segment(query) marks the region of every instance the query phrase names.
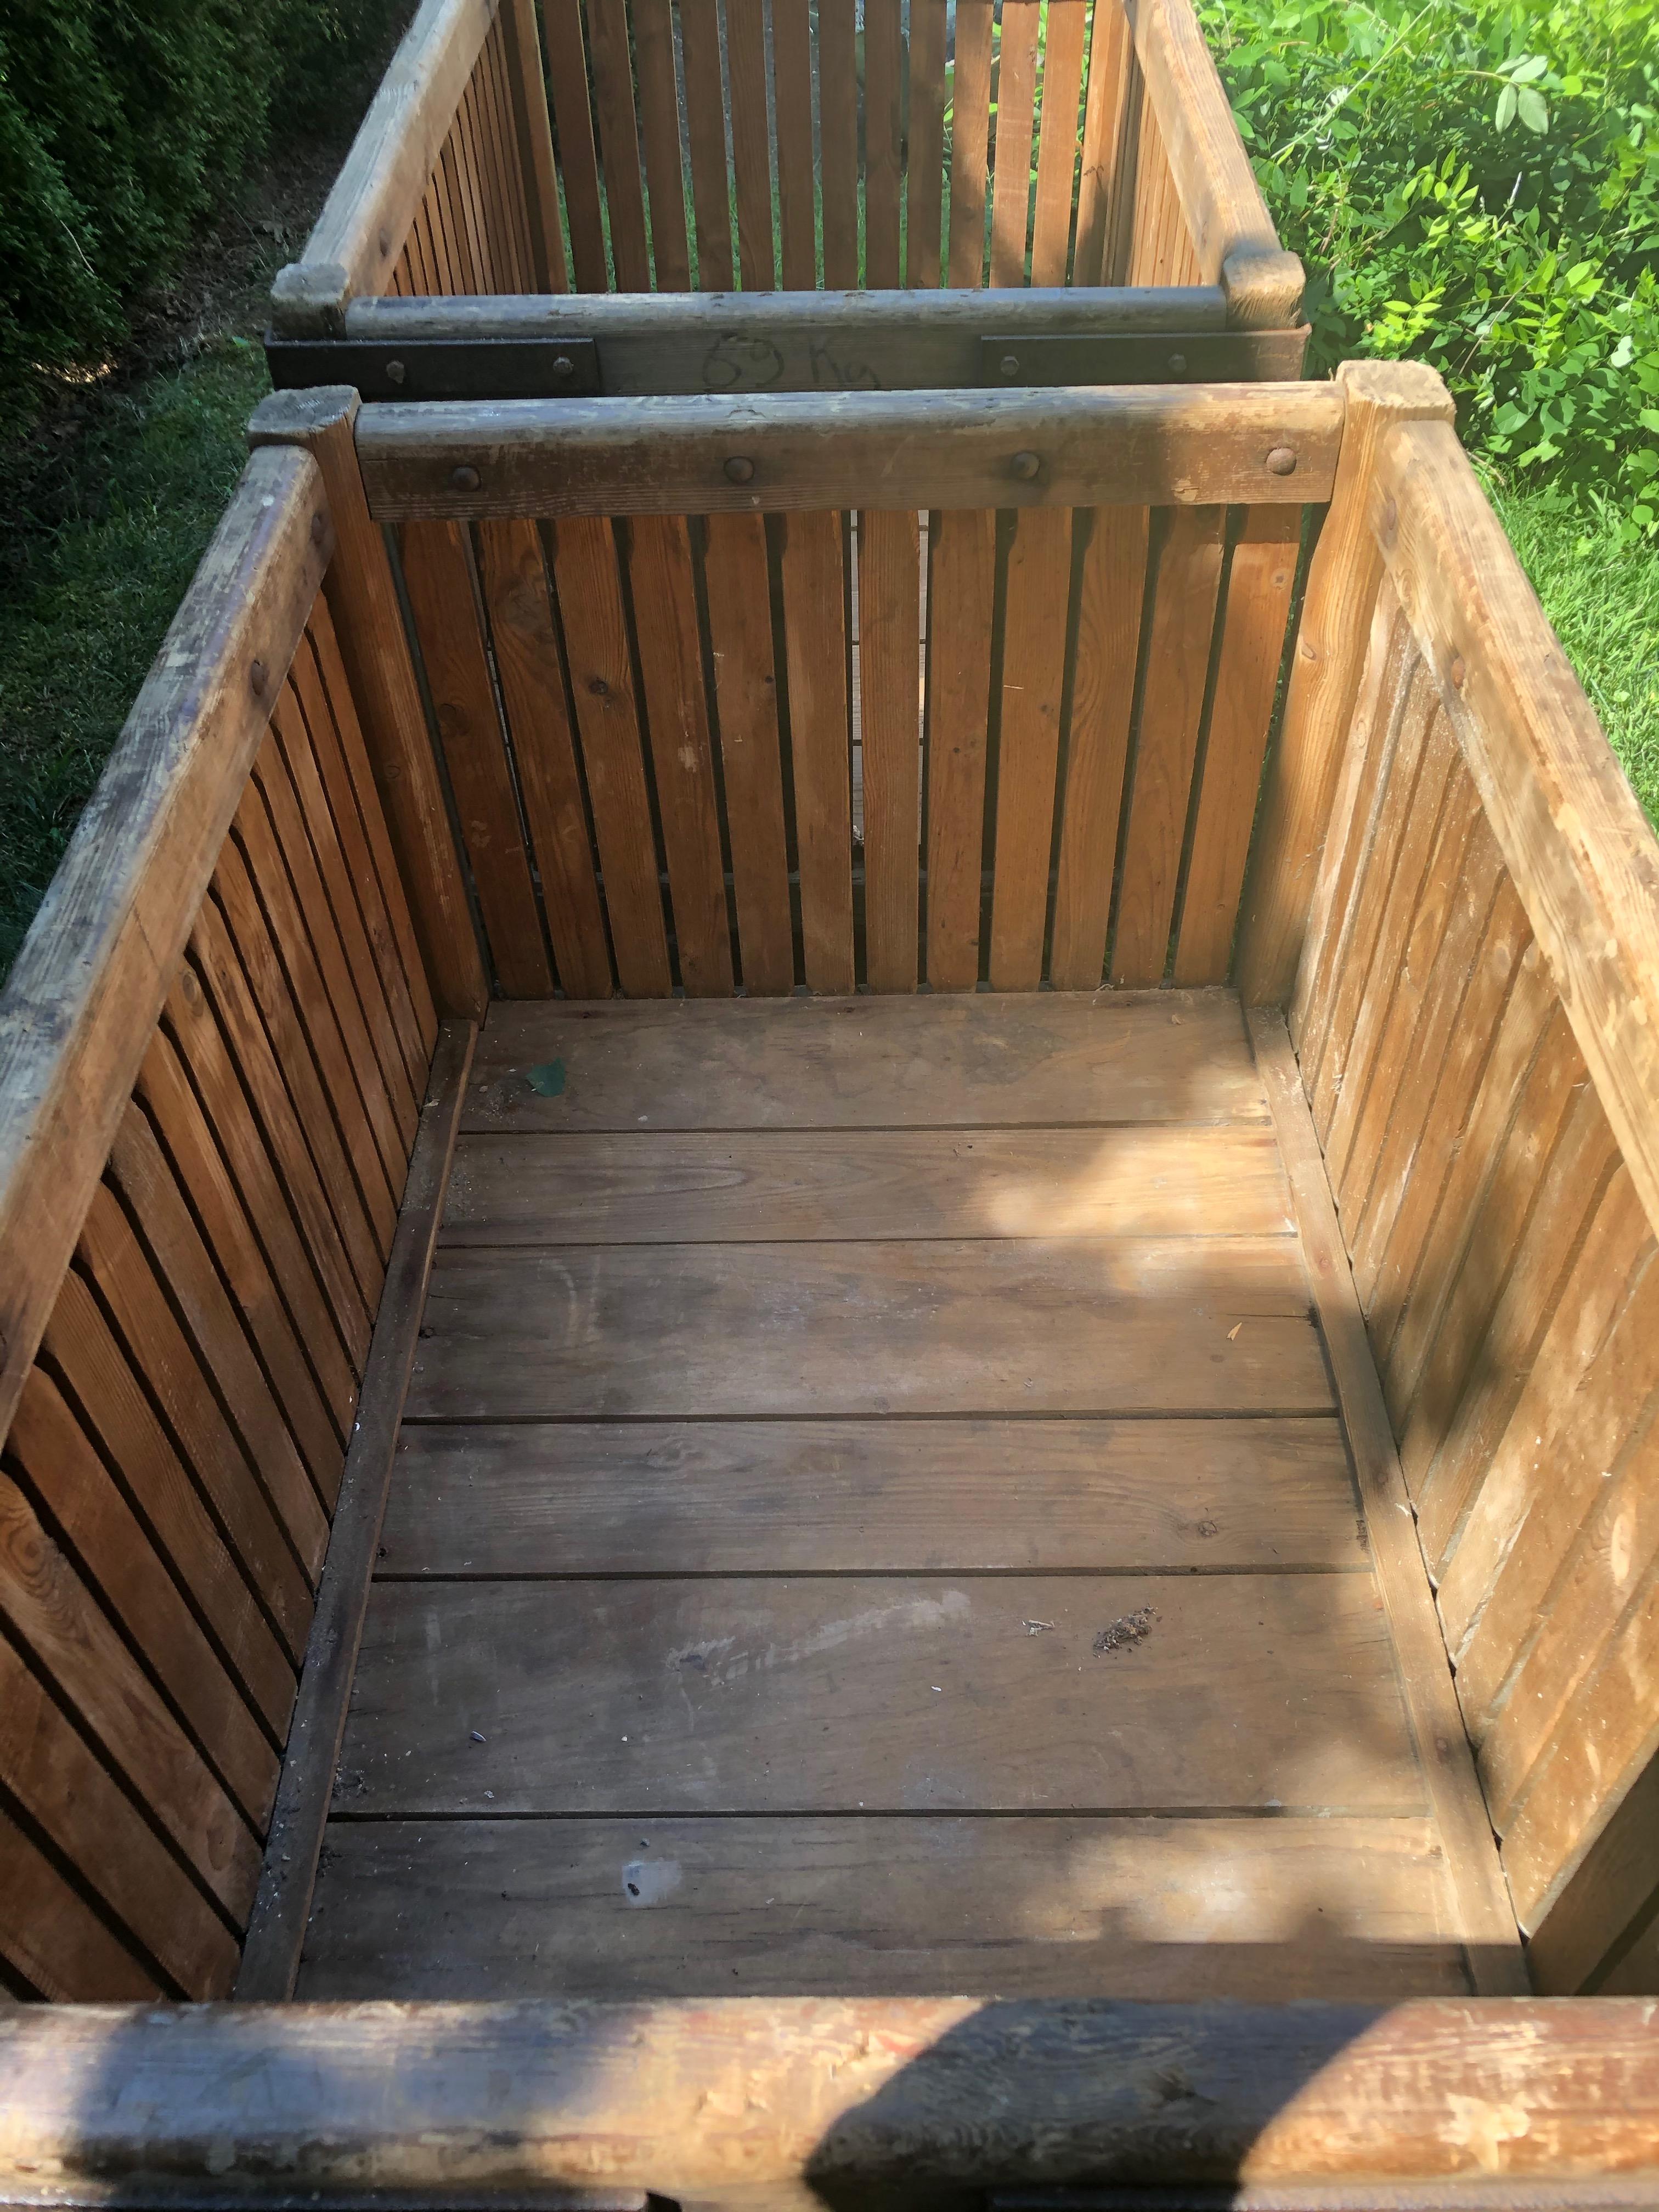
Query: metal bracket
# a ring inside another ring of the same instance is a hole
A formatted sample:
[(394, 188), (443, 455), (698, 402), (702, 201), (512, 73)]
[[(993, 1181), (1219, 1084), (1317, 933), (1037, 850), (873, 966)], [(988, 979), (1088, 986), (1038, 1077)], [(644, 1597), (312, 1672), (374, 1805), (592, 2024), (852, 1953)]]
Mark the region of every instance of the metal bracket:
[(355, 386), (364, 402), (509, 399), (594, 396), (600, 391), (597, 344), (591, 337), (421, 339), (407, 342), (290, 339), (267, 332), (265, 348), (272, 385), (277, 390), (345, 385)]
[(1305, 327), (1280, 332), (1241, 331), (981, 337), (979, 341), (980, 383), (991, 387), (1276, 381), (1299, 379), (1310, 329)]

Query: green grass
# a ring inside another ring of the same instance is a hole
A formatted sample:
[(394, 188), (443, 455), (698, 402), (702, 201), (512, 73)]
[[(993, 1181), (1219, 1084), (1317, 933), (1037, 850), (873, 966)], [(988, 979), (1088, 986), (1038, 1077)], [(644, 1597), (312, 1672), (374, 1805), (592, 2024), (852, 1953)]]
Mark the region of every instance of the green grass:
[(65, 519), (27, 543), (0, 614), (0, 978), (10, 964), (245, 460), (246, 418), (268, 386), (261, 349), (242, 339), (224, 338), (176, 372), (154, 374), (111, 404), (76, 457)]

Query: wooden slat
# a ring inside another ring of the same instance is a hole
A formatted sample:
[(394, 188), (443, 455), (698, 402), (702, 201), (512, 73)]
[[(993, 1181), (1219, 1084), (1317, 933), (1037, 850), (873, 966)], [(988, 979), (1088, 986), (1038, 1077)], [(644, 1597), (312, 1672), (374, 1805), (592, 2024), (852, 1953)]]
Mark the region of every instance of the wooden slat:
[(846, 638), (843, 518), (838, 512), (792, 515), (786, 523), (781, 563), (784, 629), (805, 982), (816, 993), (851, 991), (854, 985), (851, 865), (851, 761)]
[(1249, 511), (1231, 557), (1221, 646), (1176, 949), (1174, 978), (1180, 984), (1219, 983), (1227, 975), (1285, 641), (1303, 521), (1293, 507)]
[(927, 979), (933, 990), (971, 991), (979, 979), (986, 781), (996, 560), (996, 516), (987, 510), (945, 510), (933, 516), (930, 530), (928, 716), (927, 813)]
[(156, 1999), (164, 1994), (155, 1975), (118, 1942), (0, 1802), (0, 1872), (9, 1908), (0, 1933), (0, 1958), (43, 1998), (63, 2002), (94, 1998), (108, 2001)]
[[(183, 1993), (198, 2000), (227, 1995), (234, 1975), (237, 1948), (228, 1930), (9, 1643), (0, 1637), (0, 1781), (16, 1805)], [(51, 1975), (46, 1994), (66, 1998), (107, 1998), (114, 1993), (118, 1960), (99, 1963), (98, 1946), (77, 1960), (70, 1948), (55, 1948), (78, 1915), (43, 1909), (45, 1896), (25, 1892), (15, 1843), (5, 1846), (7, 1921), (0, 1942), (15, 1962), (20, 1950), (37, 1961), (37, 1976)]]
[(730, 122), (742, 289), (768, 291), (775, 288), (771, 161), (768, 114), (766, 34), (762, 0), (724, 0)]
[(1071, 242), (1074, 167), (1078, 158), (1084, 51), (1085, 0), (1049, 0), (1042, 78), (1042, 118), (1031, 246), (1030, 283), (1034, 286), (1060, 286), (1066, 283)]
[(520, 288), (495, 172), (485, 112), (486, 89), (483, 76), (483, 53), (482, 50), (472, 77), (464, 93), (456, 123), (464, 143), (471, 198), (477, 210), (483, 275), (492, 293)]
[(656, 289), (683, 292), (690, 289), (690, 259), (671, 0), (633, 0), (632, 18), (650, 215), (651, 244)]
[(908, 46), (908, 111), (904, 284), (910, 289), (938, 289), (941, 276), (945, 155), (944, 121), (945, 101), (946, 0), (911, 0)]
[(252, 1900), (259, 1861), (258, 1844), (233, 1802), (140, 1669), (82, 1579), (42, 1525), (24, 1495), (8, 1476), (0, 1475), (0, 1617), (76, 1710), (112, 1764), (225, 1914), (239, 1926)]
[(1030, 173), (1041, 10), (1018, 3), (1001, 15), (996, 105), (996, 125), (989, 278), (992, 287), (1012, 287), (1024, 284), (1031, 186)]
[(1168, 957), (1206, 688), (1221, 567), (1225, 515), (1218, 507), (1193, 507), (1172, 512), (1155, 557), (1146, 672), (1136, 738), (1111, 974), (1118, 985), (1152, 986), (1162, 981)]
[(246, 1580), (243, 1566), (228, 1546), (83, 1278), (73, 1269), (67, 1277), (42, 1346), (46, 1358), (71, 1397), (82, 1422), (142, 1510), (154, 1541), (171, 1563), (175, 1577), (190, 1591), (192, 1607), (276, 1742), (285, 1735), (295, 1695), (294, 1669)]
[(1121, 0), (1098, 0), (1092, 12), (1072, 283), (1079, 287), (1110, 282), (1106, 259), (1111, 239), (1119, 149), (1125, 125), (1133, 43)]
[[(858, 1817), (696, 1820), (336, 1823), (312, 1925), (300, 1994), (309, 2001), (366, 1998), (391, 1981), (409, 1997), (723, 1997), (787, 1992), (928, 1994), (982, 1989), (1005, 1997), (1096, 1990), (1166, 2002), (1224, 1990), (1234, 2002), (1463, 1993), (1468, 1986), (1441, 1859), (1428, 1823), (1414, 1820), (1131, 1820), (1103, 1835), (1099, 1824), (1059, 1817), (1029, 1822), (918, 1817), (885, 1822)], [(1287, 1922), (1306, 1925), (1294, 1945), (1282, 1940)]]
[(301, 1652), (311, 1607), (308, 1585), (276, 1520), (119, 1206), (107, 1188), (99, 1186), (78, 1247), (82, 1263), (133, 1363), (185, 1455), (216, 1522), (292, 1658)]
[[(543, 205), (532, 179), (534, 155), (530, 143), (527, 111), (520, 131), (517, 96), (527, 88), (514, 79), (510, 62), (516, 33), (521, 26), (530, 28), (538, 90), (542, 83), (539, 49), (530, 8), (508, 3), (497, 19), (483, 55), (489, 79), (488, 106), (507, 220), (513, 237), (520, 289), (526, 292), (550, 291), (545, 240), (539, 234)], [(545, 177), (549, 190), (547, 201), (556, 228), (556, 202), (551, 192), (552, 169), (549, 139)], [(543, 129), (546, 131), (544, 96), (542, 106)]]
[(651, 264), (647, 240), (627, 15), (623, 0), (586, 0), (595, 112), (598, 124), (608, 233), (618, 291), (651, 289)]
[(770, 21), (782, 286), (787, 289), (811, 291), (817, 284), (817, 217), (814, 170), (811, 33), (810, 0), (771, 0)]
[(953, 288), (977, 288), (984, 283), (994, 0), (957, 0), (955, 23), (947, 283)]
[(612, 982), (605, 925), (539, 534), (532, 522), (505, 521), (478, 526), (479, 569), (495, 656), (559, 981), (568, 994), (586, 999), (609, 997)]
[(555, 579), (617, 976), (623, 990), (635, 996), (667, 995), (672, 981), (625, 617), (611, 526), (601, 518), (562, 522), (552, 534)]
[(630, 526), (629, 566), (635, 626), (681, 983), (690, 995), (727, 997), (732, 988), (731, 943), (691, 550), (686, 521), (678, 516), (640, 517)]
[(1202, 1235), (1224, 1221), (1230, 1235), (1289, 1234), (1294, 1225), (1273, 1140), (1264, 1130), (864, 1131), (834, 1138), (823, 1132), (468, 1137), (461, 1146), (445, 1229), (445, 1246), (804, 1239)]
[(446, 141), (440, 161), (449, 214), (452, 254), (457, 276), (470, 293), (485, 293), (494, 289), (485, 262), (477, 214), (472, 195), (459, 107)]
[(823, 284), (828, 289), (854, 290), (862, 287), (860, 214), (860, 83), (856, 13), (853, 8), (834, 7), (817, 10)]
[[(1024, 994), (774, 1005), (744, 1000), (724, 1006), (619, 1007), (574, 1018), (556, 1007), (495, 1006), (482, 1036), (465, 1128), (634, 1129), (647, 1103), (653, 1128), (1053, 1126), (1105, 1118), (1115, 1122), (1265, 1121), (1266, 1107), (1235, 1000), (1214, 992), (1092, 998)], [(567, 1070), (564, 1091), (548, 1098), (526, 1080), (530, 1069), (557, 1058)]]
[(865, 204), (865, 286), (872, 289), (892, 289), (902, 284), (901, 207), (903, 141), (903, 43), (900, 0), (865, 0), (862, 20), (864, 37)]
[(416, 634), (492, 957), (505, 994), (538, 997), (551, 991), (552, 980), (474, 600), (471, 563), (464, 532), (454, 524), (434, 522), (407, 525), (402, 536), (401, 559)]
[(1115, 507), (1081, 512), (1073, 527), (1086, 533), (1081, 574), (1075, 658), (1050, 961), (1050, 980), (1057, 990), (1095, 990), (1103, 980), (1140, 637), (1142, 603), (1146, 578), (1150, 517), (1147, 508)]
[(777, 1422), (409, 1425), (399, 1445), (402, 1475), (387, 1510), (379, 1572), (394, 1578), (453, 1574), (458, 1559), (476, 1577), (1053, 1570), (1358, 1568), (1364, 1561), (1340, 1432), (1334, 1419), (1088, 1422), (918, 1419), (897, 1423)]
[(553, 121), (557, 132), (559, 168), (568, 226), (576, 289), (602, 294), (611, 288), (600, 199), (599, 163), (589, 101), (586, 54), (579, 0), (541, 0)]
[(534, 289), (544, 293), (565, 295), (569, 289), (541, 45), (532, 0), (512, 0), (502, 14), (502, 57), (517, 161), (517, 179), (521, 195)]
[(443, 1253), (435, 1271), (410, 1406), (415, 1418), (909, 1413), (947, 1412), (1326, 1411), (1328, 1390), (1294, 1243), (1279, 1240), (858, 1243)]
[(918, 981), (921, 752), (921, 550), (917, 516), (872, 511), (860, 518), (858, 538), (866, 961), (868, 986), (874, 991), (914, 991)]
[[(1364, 1577), (1042, 1577), (975, 1583), (862, 1577), (564, 1584), (556, 1608), (533, 1583), (498, 1584), (485, 1613), (467, 1585), (379, 1584), (373, 1594), (342, 1763), (354, 1813), (480, 1812), (490, 1789), (495, 1814), (816, 1811), (860, 1802), (864, 1811), (1329, 1805), (1356, 1812), (1416, 1813), (1423, 1799), (1383, 1626)], [(1091, 1650), (1103, 1627), (1148, 1607), (1155, 1670), (1140, 1653)], [(580, 1699), (548, 1700), (541, 1686), (562, 1678), (582, 1683)], [(1110, 1700), (1110, 1732), (1097, 1725), (1102, 1699)]]
[(697, 248), (698, 286), (702, 292), (722, 292), (732, 289), (733, 269), (726, 130), (726, 106), (716, 0), (680, 0), (679, 11), (690, 171)]
[(743, 983), (750, 994), (787, 994), (795, 981), (765, 524), (760, 516), (710, 516), (704, 526), (704, 567), (708, 623), (720, 728), (720, 744)]
[[(1043, 968), (1072, 566), (1072, 516), (1064, 511), (1043, 510), (1019, 514), (1007, 558), (996, 787), (989, 976), (993, 990), (1036, 989)], [(1034, 10), (1022, 5), (1015, 13), (1035, 21)]]

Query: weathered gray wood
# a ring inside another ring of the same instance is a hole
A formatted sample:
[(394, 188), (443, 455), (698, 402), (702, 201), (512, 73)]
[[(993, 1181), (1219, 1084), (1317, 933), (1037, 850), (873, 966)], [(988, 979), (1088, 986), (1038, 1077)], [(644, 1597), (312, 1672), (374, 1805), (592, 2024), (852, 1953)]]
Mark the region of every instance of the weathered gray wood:
[(4, 1435), (132, 1085), (334, 545), (319, 471), (307, 454), (274, 451), (253, 455), (165, 640), (16, 961), (0, 1005), (0, 1249), (7, 1257), (0, 1292), (0, 1437)]
[(292, 1992), (356, 1664), (402, 1412), (476, 1034), (472, 1024), (450, 1020), (440, 1031), (319, 1592), (283, 1768), (267, 1834), (264, 1862), (249, 1923), (235, 1993), (240, 2001), (283, 1999)]
[[(750, 396), (722, 402), (711, 397), (377, 405), (359, 417), (356, 442), (372, 512), (380, 520), (532, 515), (1137, 504), (1305, 503), (1329, 498), (1345, 410), (1338, 385), (1283, 385)], [(1294, 454), (1291, 473), (1275, 473), (1268, 456)]]

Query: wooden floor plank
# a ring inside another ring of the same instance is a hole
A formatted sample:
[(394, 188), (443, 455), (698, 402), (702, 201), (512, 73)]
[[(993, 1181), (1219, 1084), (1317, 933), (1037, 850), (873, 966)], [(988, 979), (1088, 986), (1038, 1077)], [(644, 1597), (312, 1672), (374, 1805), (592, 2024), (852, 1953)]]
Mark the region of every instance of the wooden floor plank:
[[(580, 1129), (1007, 1126), (1149, 1121), (1267, 1121), (1266, 1105), (1236, 1000), (1221, 991), (1126, 995), (989, 994), (887, 1002), (878, 998), (640, 1006), (492, 1005), (482, 1035), (462, 1131), (512, 1128)], [(560, 1088), (538, 1073), (559, 1063)]]
[(1332, 1403), (1295, 1239), (1005, 1241), (445, 1250), (434, 1269), (410, 1402), (412, 1417), (451, 1419), (957, 1413), (1319, 1412)]
[(378, 1571), (386, 1577), (822, 1572), (1046, 1570), (1364, 1568), (1367, 1559), (1340, 1431), (1333, 1419), (1019, 1422), (933, 1418), (902, 1421), (410, 1425), (404, 1432)]
[(297, 1992), (305, 2000), (369, 1999), (391, 1986), (409, 1998), (678, 1997), (793, 1994), (1084, 1996), (1149, 2000), (1364, 1998), (1468, 1993), (1441, 1858), (1428, 1823), (1415, 1820), (874, 1820), (853, 1818), (335, 1824)]
[(1384, 1623), (1369, 1581), (1354, 1576), (809, 1577), (497, 1584), (485, 1607), (470, 1583), (378, 1583), (372, 1595), (334, 1802), (347, 1815), (567, 1813), (1310, 1808), (1403, 1814), (1425, 1809)]
[(442, 1241), (450, 1245), (1111, 1236), (1279, 1235), (1294, 1231), (1289, 1191), (1271, 1134), (1255, 1129), (1175, 1127), (1102, 1130), (890, 1130), (471, 1136), (459, 1146)]

